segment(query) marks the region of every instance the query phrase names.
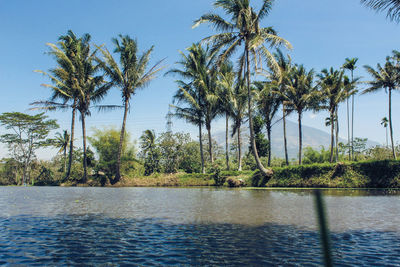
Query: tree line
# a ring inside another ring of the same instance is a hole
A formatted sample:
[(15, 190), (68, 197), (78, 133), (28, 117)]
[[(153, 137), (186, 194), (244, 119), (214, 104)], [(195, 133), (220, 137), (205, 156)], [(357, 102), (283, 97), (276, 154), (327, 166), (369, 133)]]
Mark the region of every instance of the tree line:
[[(274, 28), (261, 26), (262, 20), (266, 18), (272, 9), (273, 1), (265, 0), (258, 10), (252, 7), (249, 0), (216, 0), (213, 6), (224, 14), (208, 13), (194, 21), (193, 29), (204, 23), (210, 25), (217, 33), (207, 37), (189, 47), (181, 56), (175, 67), (167, 71), (165, 75), (174, 75), (180, 77), (176, 82), (178, 89), (174, 95), (171, 115), (184, 120), (198, 127), (201, 164), (201, 172), (205, 172), (205, 156), (203, 150), (203, 130), (207, 131), (208, 161), (214, 163), (213, 142), (211, 134), (212, 121), (221, 116), (225, 116), (226, 134), (226, 145), (225, 150), (226, 166), (229, 170), (229, 135), (236, 136), (238, 170), (242, 170), (242, 127), (248, 125), (250, 136), (250, 148), (258, 169), (265, 175), (271, 175), (271, 170), (265, 166), (260, 158), (259, 151), (264, 149), (256, 128), (265, 127), (267, 134), (267, 166), (271, 166), (271, 129), (277, 119), (283, 119), (284, 134), (285, 162), (289, 164), (286, 136), (286, 117), (293, 112), (297, 114), (299, 136), (298, 161), (302, 165), (302, 117), (305, 112), (311, 110), (316, 111), (327, 110), (330, 114), (325, 123), (331, 128), (330, 154), (329, 162), (337, 161), (339, 157), (339, 125), (338, 108), (341, 103), (346, 102), (347, 115), (348, 159), (354, 161), (354, 115), (355, 97), (360, 79), (354, 75), (358, 58), (347, 58), (340, 69), (328, 68), (317, 73), (314, 69), (307, 70), (305, 66), (293, 63), (290, 56), (285, 54), (280, 48), (292, 49), (290, 42), (279, 36)], [(78, 38), (71, 30), (61, 36), (56, 44), (48, 43), (48, 54), (54, 58), (56, 66), (46, 71), (37, 70), (48, 78), (52, 83), (42, 85), (50, 89), (51, 94), (49, 99), (32, 103), (34, 109), (49, 111), (70, 110), (72, 114), (70, 131), (59, 135), (57, 139), (64, 148), (69, 147), (68, 160), (65, 167), (65, 181), (70, 177), (74, 153), (75, 120), (78, 112), (82, 125), (82, 159), (83, 173), (82, 182), (87, 182), (87, 151), (86, 120), (91, 114), (93, 109), (103, 110), (123, 108), (123, 117), (115, 163), (115, 176), (111, 179), (111, 183), (117, 183), (121, 177), (121, 160), (126, 133), (127, 116), (129, 112), (131, 99), (137, 90), (146, 87), (157, 75), (163, 69), (162, 60), (153, 65), (148, 64), (154, 47), (140, 53), (136, 40), (127, 35), (121, 35), (112, 39), (114, 47), (112, 54), (106, 47), (91, 44), (91, 37), (88, 33)], [(387, 57), (384, 66), (378, 64), (376, 68), (365, 66), (366, 71), (372, 76), (373, 80), (366, 83), (370, 86), (361, 93), (368, 93), (383, 89), (387, 90), (389, 96), (387, 125), (389, 129), (391, 143), (392, 157), (396, 158), (392, 124), (391, 97), (392, 91), (398, 89), (400, 84), (400, 53), (394, 50), (392, 55)], [(122, 105), (101, 105), (102, 101), (111, 88), (119, 89), (122, 96)], [(8, 126), (7, 115), (3, 114), (2, 125)], [(371, 1), (363, 1), (375, 8), (381, 8)], [(7, 143), (7, 135), (2, 135), (2, 141)], [(151, 132), (145, 132), (144, 136), (151, 137)], [(229, 128), (229, 122), (233, 122), (231, 132)], [(231, 59), (237, 57), (235, 65)]]

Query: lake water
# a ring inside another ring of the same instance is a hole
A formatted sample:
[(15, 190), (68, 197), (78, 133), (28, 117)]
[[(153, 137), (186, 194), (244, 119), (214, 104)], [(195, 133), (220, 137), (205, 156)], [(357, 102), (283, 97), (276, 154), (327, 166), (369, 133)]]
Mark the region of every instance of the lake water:
[[(314, 198), (311, 190), (238, 190), (203, 188), (114, 188), (0, 187), (0, 265), (94, 265), (107, 266), (130, 265), (159, 265), (164, 266), (179, 265), (248, 266), (271, 265), (322, 265), (321, 251), (314, 210)], [(400, 191), (342, 190), (324, 190), (325, 200), (328, 211), (334, 263), (341, 265), (400, 266)]]

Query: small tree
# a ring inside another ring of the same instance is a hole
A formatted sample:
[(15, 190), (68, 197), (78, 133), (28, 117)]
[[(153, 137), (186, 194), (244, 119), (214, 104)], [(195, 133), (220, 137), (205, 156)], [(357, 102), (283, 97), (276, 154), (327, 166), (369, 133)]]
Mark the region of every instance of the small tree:
[(0, 124), (4, 126), (4, 127), (11, 132), (0, 136), (0, 141), (7, 144), (9, 152), (15, 160), (22, 164), (23, 168), (23, 177), (22, 181), (24, 185), (29, 179), (29, 168), (32, 161), (35, 157), (35, 151), (40, 148), (52, 145), (52, 140), (47, 138), (50, 131), (59, 127), (55, 120), (47, 120), (48, 116), (46, 116), (42, 113), (31, 116), (30, 115), (18, 112), (13, 112), (9, 113), (7, 112), (0, 115)]

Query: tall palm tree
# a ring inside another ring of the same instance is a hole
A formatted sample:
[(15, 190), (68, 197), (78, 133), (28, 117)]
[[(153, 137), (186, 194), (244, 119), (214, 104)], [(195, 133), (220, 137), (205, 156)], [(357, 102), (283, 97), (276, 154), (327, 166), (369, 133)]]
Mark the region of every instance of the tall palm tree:
[(397, 89), (398, 85), (399, 77), (399, 71), (396, 67), (391, 57), (387, 57), (386, 61), (384, 66), (381, 66), (378, 62), (376, 69), (375, 69), (368, 65), (364, 66), (367, 72), (372, 76), (373, 80), (368, 82), (370, 87), (364, 90), (362, 94), (375, 92), (381, 89), (385, 89), (385, 91), (388, 91), (389, 100), (388, 107), (388, 111), (389, 129), (391, 142), (392, 154), (393, 158), (396, 159), (396, 155), (394, 147), (393, 135), (392, 118), (391, 106), (392, 104), (391, 96), (393, 90)]
[(258, 155), (255, 143), (252, 115), (252, 105), (250, 67), (250, 58), (252, 55), (256, 68), (258, 64), (257, 58), (264, 57), (274, 68), (278, 69), (278, 66), (273, 56), (265, 44), (271, 47), (276, 47), (282, 45), (291, 48), (290, 43), (277, 35), (275, 31), (270, 27), (260, 27), (260, 21), (268, 15), (272, 8), (273, 0), (264, 0), (261, 8), (257, 11), (252, 8), (250, 4), (250, 0), (216, 0), (213, 7), (221, 8), (231, 20), (226, 20), (219, 15), (214, 13), (209, 13), (202, 16), (194, 23), (193, 28), (203, 23), (210, 23), (219, 33), (202, 40), (212, 42), (212, 51), (221, 51), (218, 62), (223, 62), (232, 55), (241, 47), (243, 52), (240, 57), (239, 62), (239, 73), (243, 75), (243, 79), (247, 81), (249, 122), (251, 147), (259, 170), (266, 175), (271, 175), (272, 171), (264, 167)]
[[(288, 79), (290, 75), (289, 76), (292, 66), (291, 59), (289, 55), (285, 56), (281, 50), (277, 49), (276, 53), (273, 54), (276, 59), (277, 63), (279, 67), (280, 73), (276, 74), (272, 71), (270, 76), (272, 81), (278, 86), (280, 92), (284, 92), (288, 83)], [(282, 102), (282, 111), (283, 133), (284, 143), (285, 159), (286, 165), (289, 165), (289, 161), (287, 145), (286, 128), (286, 116), (290, 115), (293, 110), (287, 108), (284, 102)]]
[(298, 114), (299, 140), (299, 153), (298, 151), (299, 163), (301, 166), (302, 162), (302, 115), (306, 110), (313, 109), (315, 105), (315, 101), (317, 93), (316, 87), (314, 84), (314, 70), (306, 71), (303, 65), (294, 65), (289, 75), (288, 83), (285, 91), (275, 91), (275, 93), (280, 95), (283, 99), (285, 105), (291, 109), (295, 110)]
[(231, 109), (232, 117), (234, 122), (232, 126), (232, 138), (236, 133), (238, 145), (238, 170), (241, 171), (242, 169), (242, 149), (241, 128), (247, 115), (246, 113), (247, 105), (248, 100), (247, 89), (245, 85), (245, 81), (242, 79), (237, 81), (232, 92)]
[[(199, 44), (194, 44), (188, 48), (188, 56), (181, 52), (182, 58), (177, 64), (181, 65), (181, 69), (172, 69), (165, 74), (176, 74), (190, 81), (187, 85), (192, 89), (197, 91), (195, 95), (199, 98), (194, 98), (202, 111), (202, 120), (206, 127), (208, 134), (208, 146), (211, 164), (214, 161), (212, 148), (211, 125), (212, 121), (215, 119), (219, 112), (218, 105), (217, 86), (218, 88), (218, 73), (214, 63), (214, 56), (208, 48), (204, 48)], [(181, 84), (186, 84), (182, 81), (180, 81)]]
[(218, 96), (220, 104), (220, 113), (225, 116), (225, 147), (226, 169), (228, 170), (230, 169), (229, 160), (229, 120), (232, 115), (232, 109), (233, 95), (235, 83), (235, 78), (236, 74), (233, 70), (233, 66), (231, 62), (228, 62), (221, 65), (218, 75), (219, 76), (218, 83)]
[[(338, 135), (339, 131), (338, 126), (338, 117), (337, 115), (339, 103), (343, 101), (349, 97), (349, 93), (346, 86), (345, 87), (344, 71), (335, 70), (331, 67), (330, 69), (323, 69), (319, 75), (318, 73), (319, 83), (324, 103), (326, 101), (326, 109), (330, 112), (329, 123), (331, 129), (330, 162), (333, 162), (334, 151), (336, 151), (336, 161), (338, 156)], [(336, 144), (336, 150), (334, 150), (334, 146), (335, 142)], [(336, 136), (335, 134), (335, 128), (336, 130)], [(335, 135), (336, 137), (336, 142), (335, 141)]]
[(70, 139), (70, 135), (68, 134), (67, 130), (64, 130), (62, 134), (58, 132), (56, 134), (55, 138), (53, 142), (53, 146), (59, 149), (57, 153), (63, 153), (63, 157), (64, 165), (62, 169), (63, 172), (66, 171), (67, 163), (66, 155)]
[[(32, 109), (41, 109), (50, 111), (65, 110), (71, 109), (72, 113), (69, 150), (69, 157), (68, 166), (64, 180), (68, 179), (70, 175), (73, 158), (75, 125), (75, 120), (77, 108), (78, 94), (79, 92), (77, 78), (77, 69), (75, 64), (78, 59), (79, 51), (81, 51), (83, 47), (87, 46), (90, 39), (89, 34), (84, 34), (81, 38), (77, 38), (75, 34), (70, 29), (66, 35), (60, 35), (58, 44), (47, 43), (50, 49), (48, 53), (54, 57), (58, 65), (56, 68), (50, 69), (48, 73), (38, 70), (35, 71), (46, 76), (48, 76), (52, 84), (42, 84), (42, 86), (52, 89), (52, 95), (48, 101), (37, 101), (31, 104), (37, 107)], [(62, 102), (58, 102), (59, 99)]]
[(282, 97), (278, 94), (274, 93), (276, 87), (274, 83), (269, 81), (267, 82), (255, 82), (254, 84), (257, 90), (257, 104), (260, 114), (264, 119), (266, 126), (268, 142), (269, 142), (268, 149), (268, 166), (271, 166), (271, 142), (272, 144), (271, 133), (273, 120), (275, 117), (282, 103)]
[(361, 3), (367, 6), (372, 8), (377, 11), (387, 11), (387, 16), (390, 20), (398, 22), (400, 19), (400, 0), (361, 0)]
[[(351, 136), (350, 133), (350, 129), (349, 122), (350, 124), (349, 115), (349, 100), (348, 98), (346, 99), (347, 103), (347, 117), (348, 137), (348, 142), (350, 146), (349, 153), (349, 160), (353, 159), (354, 155), (354, 144), (353, 146), (354, 140), (354, 93), (351, 98)], [(358, 58), (347, 58), (346, 57), (344, 65), (343, 63), (343, 68), (349, 70), (351, 73), (351, 82), (354, 86), (354, 71), (356, 68), (356, 64), (358, 60)]]
[(152, 66), (148, 67), (151, 54), (153, 50), (153, 46), (142, 54), (138, 55), (138, 48), (137, 41), (127, 36), (119, 35), (119, 39), (113, 38), (112, 40), (115, 46), (114, 53), (119, 54), (119, 65), (115, 60), (111, 54), (107, 49), (100, 49), (105, 61), (99, 61), (106, 74), (111, 80), (114, 86), (121, 89), (124, 111), (116, 164), (116, 173), (115, 178), (110, 182), (115, 183), (119, 181), (121, 177), (120, 168), (121, 170), (121, 159), (123, 144), (125, 136), (126, 123), (127, 115), (130, 109), (130, 101), (132, 97), (138, 89), (142, 89), (148, 85), (156, 76), (156, 75), (162, 68), (160, 65), (162, 61), (158, 62)]

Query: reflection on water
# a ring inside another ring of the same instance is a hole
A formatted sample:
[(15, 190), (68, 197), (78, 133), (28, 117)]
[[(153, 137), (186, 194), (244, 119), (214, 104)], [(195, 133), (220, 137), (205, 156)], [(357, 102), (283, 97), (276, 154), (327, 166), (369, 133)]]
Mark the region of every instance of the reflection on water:
[[(270, 264), (291, 265), (322, 264), (311, 190), (236, 190), (145, 188), (0, 188), (0, 264), (45, 265), (113, 264), (122, 265), (129, 263), (139, 265), (242, 265), (252, 266)], [(400, 229), (398, 216), (400, 211), (400, 193), (394, 192), (356, 190), (342, 191), (325, 191), (330, 226), (333, 231), (332, 236), (334, 260), (339, 264), (382, 265), (400, 265)]]

